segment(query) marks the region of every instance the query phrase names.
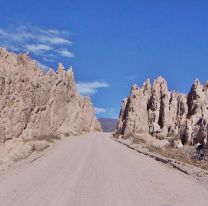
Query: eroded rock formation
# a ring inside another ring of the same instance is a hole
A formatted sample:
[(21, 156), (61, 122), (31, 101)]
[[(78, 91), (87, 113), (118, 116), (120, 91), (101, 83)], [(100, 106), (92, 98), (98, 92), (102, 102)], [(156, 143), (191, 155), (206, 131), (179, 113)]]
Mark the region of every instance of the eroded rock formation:
[(10, 52), (1, 47), (0, 52), (0, 141), (4, 141), (15, 138), (31, 139), (35, 137), (43, 136), (64, 134), (73, 135), (94, 131), (100, 131), (101, 127), (95, 116), (93, 107), (88, 96), (84, 98), (78, 94), (72, 69), (65, 71), (63, 65), (59, 64), (57, 72), (50, 70), (45, 74), (43, 70), (39, 68), (36, 62), (32, 60), (25, 54), (18, 55)]
[(168, 89), (166, 80), (159, 76), (154, 82), (152, 86), (149, 80), (146, 81), (140, 89), (137, 85), (133, 86), (129, 97), (124, 99), (121, 109), (118, 123), (116, 131), (116, 134), (126, 138), (139, 134), (148, 133), (159, 139), (169, 139), (174, 137), (180, 139), (183, 144), (194, 144), (198, 143), (207, 145), (208, 127), (208, 83), (202, 86), (198, 80), (195, 81), (188, 95), (181, 94), (174, 92), (170, 92)]

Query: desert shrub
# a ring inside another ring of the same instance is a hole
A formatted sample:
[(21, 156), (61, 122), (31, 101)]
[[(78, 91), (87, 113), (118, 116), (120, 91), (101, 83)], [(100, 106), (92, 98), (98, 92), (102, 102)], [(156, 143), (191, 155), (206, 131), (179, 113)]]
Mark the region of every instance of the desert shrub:
[(71, 135), (69, 134), (71, 133), (68, 132), (64, 133), (65, 138), (66, 137), (69, 137)]
[(177, 142), (180, 138), (179, 137), (174, 135), (173, 137), (172, 135), (171, 139), (170, 137), (168, 141), (169, 141), (170, 145), (171, 148), (175, 148), (176, 146), (176, 140)]
[(133, 141), (133, 143), (138, 144), (145, 144), (146, 143), (145, 139), (139, 136), (134, 136)]
[(42, 141), (46, 141), (52, 143), (56, 142), (54, 141), (56, 140), (60, 140), (61, 138), (57, 135), (49, 134), (51, 135), (43, 135), (34, 137), (32, 140)]
[(127, 138), (133, 137), (136, 135), (134, 134), (130, 132), (130, 133), (125, 134), (123, 137), (125, 139), (129, 139)]
[(113, 137), (117, 139), (118, 139), (119, 135), (119, 133), (115, 132), (114, 134), (113, 132)]
[(40, 152), (43, 151), (49, 147), (49, 144), (40, 144), (33, 142), (31, 145), (31, 152), (40, 151)]
[(175, 137), (175, 133), (173, 131), (169, 131), (171, 132), (168, 132), (167, 137)]
[(194, 153), (192, 157), (193, 157), (193, 159), (199, 160), (203, 160), (208, 162), (208, 150), (203, 147), (203, 145), (200, 145), (196, 147), (196, 152)]
[(175, 144), (175, 140), (176, 139), (172, 138), (170, 140), (169, 139), (170, 147), (174, 148), (176, 145)]

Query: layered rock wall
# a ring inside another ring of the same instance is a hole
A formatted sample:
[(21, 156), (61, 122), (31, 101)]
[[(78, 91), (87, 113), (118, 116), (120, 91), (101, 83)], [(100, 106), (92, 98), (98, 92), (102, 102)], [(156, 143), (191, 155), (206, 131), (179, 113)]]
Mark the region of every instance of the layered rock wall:
[(15, 138), (23, 138), (30, 139), (35, 137), (62, 134), (74, 135), (94, 131), (100, 131), (101, 127), (95, 116), (94, 110), (89, 98), (89, 97), (83, 98), (78, 94), (72, 69), (65, 71), (63, 65), (59, 64), (57, 72), (50, 70), (45, 74), (43, 70), (39, 68), (36, 62), (32, 60), (25, 54), (18, 55), (7, 51), (6, 49), (1, 48), (0, 51), (0, 141), (4, 141)]

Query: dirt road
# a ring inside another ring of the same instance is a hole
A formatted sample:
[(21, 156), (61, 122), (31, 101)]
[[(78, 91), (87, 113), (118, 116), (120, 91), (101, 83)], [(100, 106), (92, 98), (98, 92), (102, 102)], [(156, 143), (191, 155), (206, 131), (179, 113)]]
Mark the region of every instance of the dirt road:
[(5, 206), (133, 206), (137, 205), (146, 206), (203, 206), (208, 205), (208, 190), (196, 183), (189, 177), (177, 171), (140, 154), (110, 139), (109, 134), (101, 133), (75, 137), (71, 137), (61, 141), (47, 152), (44, 156), (33, 162), (22, 166), (9, 173), (0, 176), (0, 205)]

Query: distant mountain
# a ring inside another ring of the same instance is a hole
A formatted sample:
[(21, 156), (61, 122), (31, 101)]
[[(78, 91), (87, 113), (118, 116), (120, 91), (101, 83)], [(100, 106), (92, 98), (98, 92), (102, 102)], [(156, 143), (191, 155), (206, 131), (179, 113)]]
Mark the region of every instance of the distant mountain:
[(116, 128), (118, 120), (117, 119), (109, 118), (101, 118), (97, 120), (100, 122), (100, 123), (104, 132), (114, 132)]

